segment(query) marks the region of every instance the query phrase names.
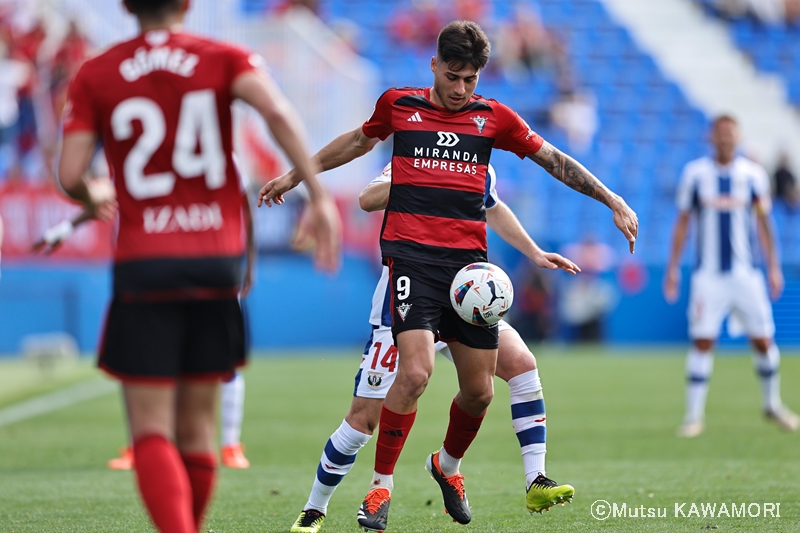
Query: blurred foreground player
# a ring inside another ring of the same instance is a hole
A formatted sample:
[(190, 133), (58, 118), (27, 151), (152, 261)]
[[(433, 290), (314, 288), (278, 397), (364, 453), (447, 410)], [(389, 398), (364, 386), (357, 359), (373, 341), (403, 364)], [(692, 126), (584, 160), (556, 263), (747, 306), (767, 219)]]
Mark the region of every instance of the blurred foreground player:
[(770, 295), (776, 300), (782, 292), (784, 280), (777, 254), (770, 217), (771, 203), (769, 178), (762, 166), (736, 153), (740, 137), (739, 127), (734, 117), (723, 115), (714, 120), (710, 132), (715, 154), (688, 163), (684, 170), (677, 193), (678, 218), (674, 230), (664, 289), (667, 302), (676, 302), (679, 292), (679, 266), (681, 253), (687, 237), (691, 215), (695, 215), (698, 228), (698, 259), (691, 280), (688, 316), (692, 345), (687, 356), (686, 414), (677, 434), (682, 437), (695, 437), (703, 432), (706, 399), (713, 366), (712, 348), (726, 317), (744, 328), (755, 350), (754, 365), (761, 383), (763, 415), (786, 430), (797, 430), (799, 419), (781, 401), (779, 376), (780, 354), (773, 338), (775, 329), (770, 301), (763, 273), (755, 266), (755, 251), (751, 246), (753, 213), (758, 227), (757, 232), (764, 250)]
[[(372, 332), (366, 346), (356, 378), (351, 406), (343, 422), (330, 437), (325, 445), (307, 503), (289, 533), (318, 533), (326, 516), (328, 504), (337, 486), (353, 466), (359, 450), (368, 442), (379, 422), (382, 402), (396, 375), (399, 353), (392, 339), (390, 306), (389, 269), (385, 265), (373, 297), (370, 319)], [(526, 506), (529, 512), (543, 512), (558, 503), (572, 502), (574, 488), (569, 485), (559, 485), (545, 476), (546, 432), (546, 418), (543, 392), (535, 357), (512, 326), (501, 319), (499, 323), (499, 344), (496, 375), (509, 384), (513, 428), (520, 444), (526, 478)], [(562, 269), (573, 274), (580, 272), (578, 266), (558, 254), (543, 252), (529, 236), (514, 214), (497, 196), (495, 185), (496, 180), (493, 168), (489, 164), (485, 198), (487, 225), (541, 268)], [(388, 201), (391, 178), (391, 164), (358, 197), (363, 210), (372, 211), (384, 209)], [(452, 362), (452, 356), (445, 342), (438, 341), (434, 348)]]
[[(245, 385), (243, 375), (237, 371), (231, 379), (223, 381), (221, 387), (220, 426), (221, 426), (220, 447), (221, 462), (225, 467), (242, 469), (249, 468), (250, 464), (244, 453), (244, 446), (240, 441), (243, 416)], [(75, 217), (64, 221), (48, 229), (39, 240), (33, 244), (32, 251), (49, 254), (58, 249), (65, 240), (69, 238), (78, 227), (93, 219), (91, 211), (84, 210)], [(255, 262), (256, 251), (251, 207), (246, 192), (248, 187), (246, 180), (242, 181), (243, 191), (242, 202), (247, 234), (247, 248), (245, 269), (243, 276), (240, 298), (246, 297), (252, 285), (252, 273)], [(120, 449), (120, 456), (109, 460), (106, 465), (113, 470), (131, 470), (134, 463), (132, 444)]]
[[(64, 136), (58, 176), (63, 189), (99, 218), (110, 218), (118, 201), (118, 231), (114, 257), (113, 294), (100, 351), (99, 366), (122, 381), (139, 491), (156, 528), (164, 533), (198, 532), (217, 476), (214, 450), (215, 412), (220, 380), (230, 376), (245, 358), (244, 322), (238, 298), (244, 242), (240, 186), (232, 158), (231, 105), (238, 98), (254, 107), (263, 116), (278, 143), (308, 183), (319, 267), (335, 269), (338, 261), (338, 217), (335, 206), (316, 180), (294, 112), (252, 55), (237, 48), (180, 32), (188, 2), (184, 0), (125, 0), (124, 5), (139, 21), (141, 34), (84, 63), (70, 86), (64, 120)], [(101, 139), (114, 179), (87, 179), (85, 173), (97, 141)]]

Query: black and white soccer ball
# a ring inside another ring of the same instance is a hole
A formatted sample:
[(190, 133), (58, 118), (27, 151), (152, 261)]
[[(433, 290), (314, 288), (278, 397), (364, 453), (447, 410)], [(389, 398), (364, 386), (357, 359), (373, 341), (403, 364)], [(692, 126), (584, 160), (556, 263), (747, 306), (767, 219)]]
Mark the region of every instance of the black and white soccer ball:
[(462, 319), (471, 324), (482, 326), (489, 326), (495, 324), (504, 317), (511, 307), (513, 300), (513, 286), (507, 274), (497, 266), (487, 262), (476, 262), (466, 266), (457, 273), (452, 282), (450, 292), (450, 297), (453, 308)]

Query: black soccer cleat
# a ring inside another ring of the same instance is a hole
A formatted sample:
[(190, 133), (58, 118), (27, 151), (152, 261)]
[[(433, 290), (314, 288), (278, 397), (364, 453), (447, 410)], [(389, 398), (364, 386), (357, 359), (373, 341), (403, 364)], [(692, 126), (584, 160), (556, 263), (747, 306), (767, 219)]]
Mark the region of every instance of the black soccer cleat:
[(442, 492), (445, 512), (451, 516), (453, 520), (461, 524), (468, 524), (471, 520), (471, 514), (468, 501), (463, 484), (464, 476), (459, 473), (449, 477), (445, 476), (442, 472), (439, 463), (439, 451), (429, 455), (426, 461), (426, 468), (432, 477), (439, 485)]
[(391, 497), (389, 491), (385, 488), (376, 488), (369, 491), (362, 504), (358, 512), (357, 517), (358, 525), (365, 531), (370, 531), (379, 533), (383, 533), (387, 526), (388, 518), (388, 514)]
[(325, 517), (325, 514), (315, 509), (309, 509), (302, 512), (290, 530), (290, 533), (318, 533), (320, 530)]

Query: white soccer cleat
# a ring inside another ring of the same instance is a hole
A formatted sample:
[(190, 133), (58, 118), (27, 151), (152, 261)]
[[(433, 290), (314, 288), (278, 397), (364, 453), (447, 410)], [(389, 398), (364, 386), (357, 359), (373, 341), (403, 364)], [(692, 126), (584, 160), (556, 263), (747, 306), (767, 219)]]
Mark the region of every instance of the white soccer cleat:
[(693, 438), (699, 436), (704, 430), (704, 423), (701, 421), (693, 421), (691, 422), (684, 422), (678, 429), (676, 433), (678, 437), (685, 438)]
[(783, 405), (780, 405), (777, 409), (765, 411), (764, 415), (768, 420), (773, 421), (782, 429), (786, 431), (796, 431), (800, 425), (800, 417)]

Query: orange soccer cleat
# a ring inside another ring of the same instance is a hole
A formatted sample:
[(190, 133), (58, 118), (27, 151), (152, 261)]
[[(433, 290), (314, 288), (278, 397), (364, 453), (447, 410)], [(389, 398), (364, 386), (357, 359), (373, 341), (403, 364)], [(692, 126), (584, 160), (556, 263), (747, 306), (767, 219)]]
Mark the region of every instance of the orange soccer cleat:
[(240, 443), (235, 444), (223, 446), (221, 450), (221, 458), (223, 465), (229, 468), (245, 469), (250, 467), (250, 461), (244, 456), (244, 446)]
[(111, 459), (107, 463), (108, 468), (114, 470), (132, 470), (134, 463), (134, 458), (132, 449), (129, 445), (124, 447), (120, 448), (120, 457)]

